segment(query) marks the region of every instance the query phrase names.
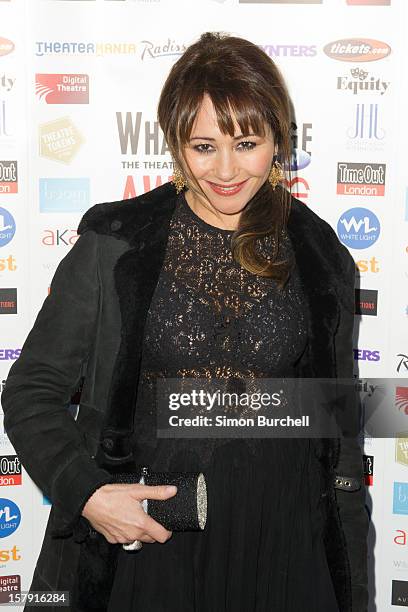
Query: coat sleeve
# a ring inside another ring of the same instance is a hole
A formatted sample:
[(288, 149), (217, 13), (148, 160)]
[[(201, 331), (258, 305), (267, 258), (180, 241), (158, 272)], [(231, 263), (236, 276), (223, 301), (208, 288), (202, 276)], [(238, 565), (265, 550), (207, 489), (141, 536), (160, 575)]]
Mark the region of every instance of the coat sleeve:
[(50, 293), (45, 300), (25, 341), (19, 358), (11, 367), (2, 396), (5, 430), (23, 465), (32, 479), (57, 508), (57, 515), (63, 517), (66, 525), (74, 525), (90, 495), (99, 487), (111, 481), (109, 473), (99, 468), (87, 450), (82, 432), (66, 407), (79, 382), (83, 365), (91, 349), (97, 319), (99, 299), (98, 264), (98, 235), (92, 231), (87, 231), (79, 237), (69, 252), (61, 261), (52, 280)]
[[(349, 490), (335, 489), (340, 518), (346, 540), (351, 573), (352, 591), (352, 612), (368, 612), (367, 540), (369, 521), (365, 505), (365, 497), (366, 493), (364, 479), (362, 453), (357, 437), (346, 436), (341, 439), (339, 457), (335, 468), (336, 474), (342, 477), (355, 479), (359, 486), (358, 490)], [(345, 259), (347, 274), (347, 285), (344, 289), (348, 292), (348, 308), (342, 306), (339, 325), (335, 337), (335, 346), (338, 378), (353, 379), (353, 360), (352, 349), (354, 318), (354, 298), (355, 264), (353, 259), (346, 248), (342, 246), (342, 255)], [(353, 407), (358, 408), (358, 402), (353, 400)]]

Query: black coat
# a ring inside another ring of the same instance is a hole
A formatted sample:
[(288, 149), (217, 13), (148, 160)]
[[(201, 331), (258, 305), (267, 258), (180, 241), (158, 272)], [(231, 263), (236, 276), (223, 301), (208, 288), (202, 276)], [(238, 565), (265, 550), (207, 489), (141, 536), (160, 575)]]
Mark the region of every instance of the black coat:
[[(84, 214), (78, 229), (79, 239), (59, 265), (52, 281), (50, 294), (46, 299), (24, 344), (20, 357), (11, 367), (2, 398), (5, 429), (27, 472), (53, 504), (31, 586), (31, 590), (71, 590), (77, 575), (80, 545), (75, 538), (75, 527), (85, 502), (99, 486), (110, 481), (110, 473), (95, 462), (95, 455), (103, 451), (105, 457), (125, 458), (130, 454), (129, 433), (133, 419), (133, 407), (138, 379), (144, 323), (164, 258), (170, 220), (175, 207), (176, 192), (170, 183), (141, 196), (128, 200), (96, 205)], [(293, 198), (288, 229), (305, 295), (309, 321), (309, 342), (300, 364), (300, 377), (353, 377), (352, 337), (354, 318), (354, 261), (331, 227), (304, 204)], [(322, 439), (320, 462), (325, 480), (329, 508), (325, 541), (328, 562), (341, 612), (367, 612), (367, 518), (361, 452), (356, 438)], [(78, 417), (75, 421), (65, 407), (83, 375), (84, 380)], [(334, 484), (334, 474), (346, 477), (353, 485)]]

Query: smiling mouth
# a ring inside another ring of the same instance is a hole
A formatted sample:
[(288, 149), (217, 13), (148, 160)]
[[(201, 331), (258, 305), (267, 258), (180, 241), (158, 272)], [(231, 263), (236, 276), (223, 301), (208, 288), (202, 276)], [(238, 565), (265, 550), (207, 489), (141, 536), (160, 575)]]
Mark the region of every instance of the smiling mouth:
[(236, 189), (234, 188), (239, 187), (242, 185), (247, 182), (248, 179), (245, 179), (245, 181), (241, 181), (240, 183), (230, 183), (227, 185), (220, 185), (220, 183), (214, 183), (211, 181), (206, 181), (211, 184), (209, 185), (214, 185), (214, 187), (218, 187), (218, 189)]

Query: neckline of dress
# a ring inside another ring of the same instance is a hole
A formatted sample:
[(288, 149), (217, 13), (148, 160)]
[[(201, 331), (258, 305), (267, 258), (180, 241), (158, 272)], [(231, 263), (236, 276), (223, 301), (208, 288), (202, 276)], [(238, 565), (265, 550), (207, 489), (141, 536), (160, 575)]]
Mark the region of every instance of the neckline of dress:
[(233, 235), (234, 230), (225, 229), (212, 225), (205, 221), (195, 213), (189, 205), (187, 201), (185, 196), (185, 192), (180, 193), (180, 198), (182, 205), (193, 220), (199, 225), (208, 231), (219, 232), (226, 235)]

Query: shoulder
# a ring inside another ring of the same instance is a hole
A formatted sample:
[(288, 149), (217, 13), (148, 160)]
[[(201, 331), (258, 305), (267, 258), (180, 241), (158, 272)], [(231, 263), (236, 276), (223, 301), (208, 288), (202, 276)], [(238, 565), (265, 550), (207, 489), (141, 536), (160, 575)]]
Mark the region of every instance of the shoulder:
[(172, 206), (177, 195), (174, 186), (169, 182), (140, 196), (134, 198), (96, 204), (86, 211), (78, 226), (78, 234), (83, 234), (91, 229), (98, 234), (105, 234), (129, 241), (136, 231), (152, 221), (156, 214), (168, 206)]
[(332, 282), (341, 301), (346, 303), (349, 309), (354, 307), (355, 262), (349, 251), (340, 241), (332, 226), (309, 207), (298, 199), (292, 197), (288, 224), (288, 228), (294, 239), (302, 241), (308, 249), (312, 249), (319, 257), (331, 278)]

